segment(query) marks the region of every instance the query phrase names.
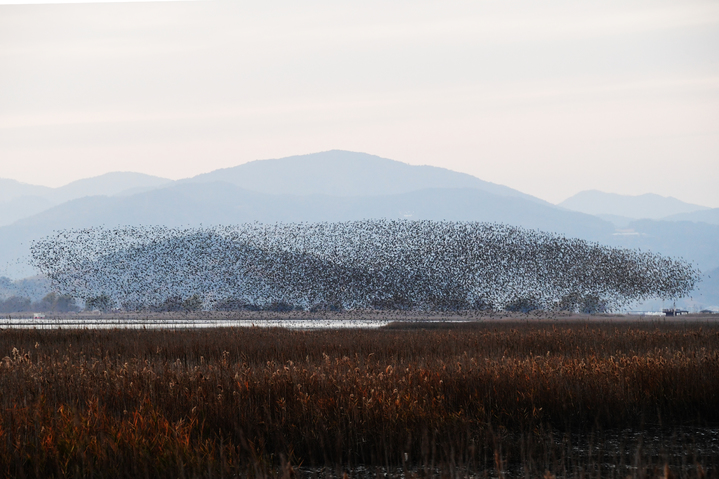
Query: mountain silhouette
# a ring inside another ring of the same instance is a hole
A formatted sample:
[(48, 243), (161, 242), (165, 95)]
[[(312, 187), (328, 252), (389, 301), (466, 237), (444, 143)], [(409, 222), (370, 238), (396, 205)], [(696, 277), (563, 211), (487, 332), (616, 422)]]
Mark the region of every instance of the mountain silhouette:
[[(0, 253), (0, 265), (19, 257), (28, 258), (30, 241), (50, 234), (56, 230), (103, 225), (107, 226), (138, 225), (192, 226), (252, 222), (299, 222), (342, 221), (375, 218), (454, 220), (497, 222), (507, 223), (527, 228), (558, 232), (571, 236), (586, 236), (601, 237), (614, 231), (611, 224), (592, 216), (563, 210), (519, 197), (506, 197), (473, 188), (432, 188), (394, 195), (338, 197), (323, 195), (272, 195), (247, 190), (226, 182), (199, 182), (178, 184), (128, 196), (93, 196), (70, 201), (0, 229), (0, 244), (7, 245)], [(18, 267), (13, 267), (14, 273), (5, 275), (18, 277)], [(22, 275), (33, 273), (29, 268), (24, 268)]]
[(635, 219), (659, 219), (672, 215), (710, 209), (703, 206), (686, 203), (672, 197), (666, 197), (655, 194), (646, 194), (635, 196), (607, 193), (596, 190), (587, 190), (579, 193), (561, 202), (558, 206), (572, 210), (594, 215), (610, 215)]
[(8, 225), (20, 219), (34, 215), (55, 206), (74, 199), (97, 195), (111, 195), (136, 192), (154, 188), (171, 183), (171, 180), (139, 173), (123, 172), (114, 172), (94, 177), (75, 181), (61, 187), (55, 188), (25, 184), (14, 180), (0, 179), (0, 226)]
[(315, 194), (344, 197), (351, 196), (378, 196), (404, 193), (431, 188), (473, 188), (501, 196), (522, 198), (541, 203), (550, 204), (540, 199), (505, 186), (484, 181), (471, 175), (433, 166), (416, 166), (364, 153), (336, 150), (277, 159), (254, 161), (230, 168), (221, 169), (180, 181), (185, 182), (203, 182), (224, 181), (252, 191), (270, 194), (308, 195)]
[[(586, 192), (556, 206), (508, 187), (483, 181), (470, 175), (430, 166), (414, 166), (367, 154), (334, 150), (327, 152), (270, 160), (260, 160), (178, 181), (132, 173), (113, 173), (75, 182), (57, 189), (7, 182), (6, 204), (15, 204), (13, 208), (0, 209), (0, 219), (15, 216), (12, 224), (0, 227), (0, 276), (20, 278), (36, 274), (28, 264), (31, 243), (58, 230), (99, 226), (149, 225), (190, 226), (252, 222), (295, 222), (342, 221), (381, 218), (496, 222), (556, 233), (609, 245), (644, 249), (692, 261), (704, 272), (719, 267), (719, 225), (706, 222), (666, 221), (655, 219), (635, 220), (636, 217), (677, 215), (671, 219), (681, 220), (686, 215), (699, 218), (717, 211), (655, 195), (635, 197)], [(597, 213), (605, 219), (571, 209), (598, 203), (603, 197), (608, 213)], [(582, 206), (577, 205), (583, 197), (596, 198)]]
[(671, 221), (682, 221), (703, 222), (711, 224), (719, 225), (719, 208), (709, 209), (685, 213), (681, 213), (665, 217), (664, 220)]

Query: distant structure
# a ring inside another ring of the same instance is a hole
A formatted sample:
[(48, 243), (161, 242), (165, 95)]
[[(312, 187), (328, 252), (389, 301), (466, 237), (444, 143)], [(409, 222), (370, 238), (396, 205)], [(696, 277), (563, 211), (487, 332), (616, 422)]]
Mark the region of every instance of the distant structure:
[(32, 244), (33, 264), (52, 281), (56, 291), (83, 299), (86, 304), (129, 310), (230, 310), (239, 308), (330, 309), (500, 310), (526, 312), (538, 309), (597, 312), (617, 309), (630, 302), (654, 297), (677, 298), (692, 290), (700, 273), (686, 262), (635, 250), (612, 248), (562, 236), (499, 224), (396, 220), (369, 220), (337, 223), (311, 223), (248, 224), (199, 228), (131, 227), (112, 229), (96, 228), (62, 231)]
[(651, 311), (638, 311), (634, 310), (636, 311), (627, 311), (626, 314), (633, 316), (659, 316), (663, 317), (667, 315), (663, 312)]
[(665, 316), (670, 317), (679, 316), (689, 314), (689, 310), (683, 310), (675, 308), (669, 308), (667, 309), (663, 309), (662, 312), (663, 312)]

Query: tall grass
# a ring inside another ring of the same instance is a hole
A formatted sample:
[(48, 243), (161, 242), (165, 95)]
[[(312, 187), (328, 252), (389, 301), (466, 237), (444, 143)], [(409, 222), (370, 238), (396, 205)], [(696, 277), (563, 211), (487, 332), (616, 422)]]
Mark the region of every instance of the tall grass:
[(196, 477), (294, 475), (332, 465), (332, 471), (406, 471), (423, 474), (543, 475), (546, 470), (568, 476), (680, 474), (717, 476), (718, 446), (706, 438), (719, 423), (719, 326), (682, 324), (492, 323), (427, 329), (414, 325), (397, 324), (381, 330), (298, 331), (262, 328), (179, 331), (56, 331), (10, 330), (0, 333), (0, 354), (7, 354), (0, 366), (0, 474), (10, 477)]

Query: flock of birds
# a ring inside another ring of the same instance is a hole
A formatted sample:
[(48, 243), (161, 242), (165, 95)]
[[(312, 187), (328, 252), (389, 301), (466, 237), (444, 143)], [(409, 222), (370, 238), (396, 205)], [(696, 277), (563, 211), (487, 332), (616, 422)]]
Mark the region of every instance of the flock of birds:
[(112, 307), (130, 310), (161, 308), (163, 304), (193, 299), (203, 310), (286, 305), (300, 309), (373, 309), (442, 311), (535, 309), (554, 310), (614, 310), (639, 299), (680, 297), (692, 290), (700, 275), (689, 263), (647, 252), (609, 247), (548, 233), (499, 224), (470, 222), (379, 220), (330, 223), (247, 224), (192, 228), (143, 227), (100, 228), (61, 231), (32, 244), (32, 263), (51, 280), (57, 292), (91, 302), (103, 297)]

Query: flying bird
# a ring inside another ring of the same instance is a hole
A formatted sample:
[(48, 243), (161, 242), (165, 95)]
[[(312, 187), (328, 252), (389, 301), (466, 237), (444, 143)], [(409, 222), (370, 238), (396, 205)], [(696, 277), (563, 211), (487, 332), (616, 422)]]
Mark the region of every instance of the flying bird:
[(699, 278), (699, 271), (685, 261), (638, 250), (615, 248), (549, 233), (495, 223), (397, 220), (368, 220), (332, 223), (254, 223), (193, 228), (171, 228), (156, 226), (62, 230), (31, 244), (32, 263), (52, 281), (55, 290), (92, 304), (99, 303), (127, 310), (179, 310), (186, 308), (210, 310), (267, 309), (283, 311), (302, 309), (319, 313), (344, 310), (425, 311), (506, 311), (561, 310), (591, 312), (614, 310), (628, 303), (653, 297), (677, 298), (691, 291)]

